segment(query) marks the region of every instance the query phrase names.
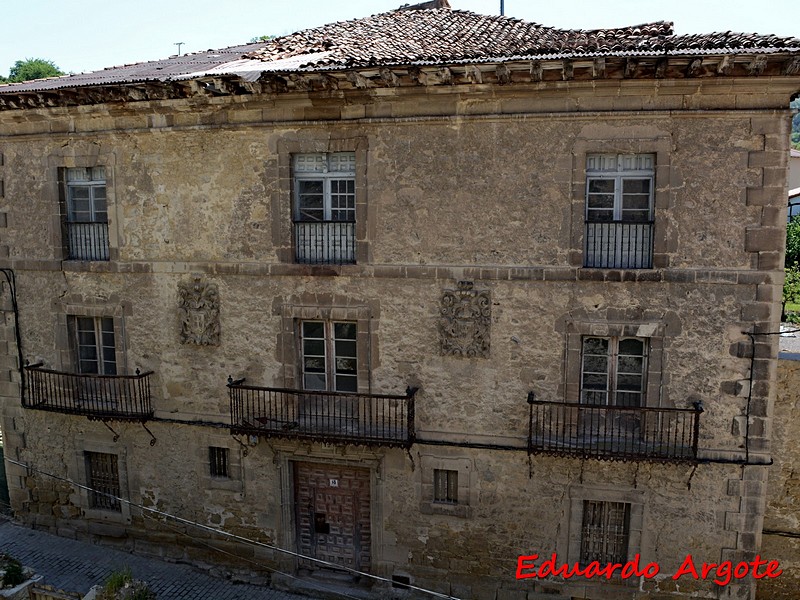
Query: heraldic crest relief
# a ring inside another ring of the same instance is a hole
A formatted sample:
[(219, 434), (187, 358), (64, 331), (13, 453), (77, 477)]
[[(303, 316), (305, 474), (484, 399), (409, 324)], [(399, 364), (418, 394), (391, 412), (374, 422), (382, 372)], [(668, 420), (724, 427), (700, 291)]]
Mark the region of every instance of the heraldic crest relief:
[(488, 358), (490, 350), (491, 300), (490, 290), (474, 290), (472, 281), (459, 281), (456, 290), (445, 290), (441, 298), (439, 327), (441, 355)]
[(181, 325), (180, 337), (183, 344), (209, 345), (219, 345), (220, 333), (219, 308), (219, 297), (218, 286), (213, 283), (203, 282), (199, 276), (195, 276), (191, 282), (179, 282), (179, 310)]

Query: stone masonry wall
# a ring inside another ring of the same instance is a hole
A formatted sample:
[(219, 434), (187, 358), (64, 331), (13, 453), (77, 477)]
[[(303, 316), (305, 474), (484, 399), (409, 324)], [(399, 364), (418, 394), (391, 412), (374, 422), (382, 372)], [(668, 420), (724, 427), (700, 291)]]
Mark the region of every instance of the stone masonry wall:
[(785, 572), (780, 578), (759, 582), (757, 599), (787, 599), (795, 597), (800, 586), (800, 508), (800, 448), (796, 442), (800, 433), (800, 362), (793, 360), (780, 360), (778, 371), (778, 392), (775, 405), (773, 449), (774, 464), (770, 467), (766, 499), (766, 511), (764, 519), (763, 554), (781, 561)]
[[(293, 547), (291, 465), (294, 459), (368, 466), (373, 483), (374, 568), (387, 576), (401, 572), (440, 591), (473, 598), (533, 598), (551, 592), (573, 597), (752, 597), (749, 579), (718, 589), (709, 582), (683, 581), (679, 587), (666, 577), (619, 589), (546, 581), (529, 587), (513, 580), (517, 554), (557, 552), (563, 560), (575, 560), (576, 509), (585, 499), (609, 497), (636, 506), (636, 545), (668, 575), (689, 552), (703, 560), (748, 559), (760, 550), (766, 468), (725, 464), (677, 466), (528, 457), (524, 452), (416, 445), (408, 453), (261, 440), (247, 451), (224, 428), (230, 412), (225, 385), (228, 374), (256, 385), (283, 386), (296, 380), (297, 349), (292, 320), (319, 310), (359, 315), (360, 347), (369, 349), (360, 365), (360, 385), (374, 393), (399, 393), (417, 386), (417, 431), (422, 439), (526, 447), (529, 391), (550, 401), (571, 398), (577, 388), (575, 344), (581, 335), (628, 327), (652, 337), (647, 403), (682, 409), (703, 401), (699, 443), (703, 459), (765, 461), (769, 447), (777, 346), (773, 337), (756, 335), (777, 327), (785, 203), (788, 84), (714, 82), (622, 82), (462, 92), (438, 90), (423, 99), (405, 91), (320, 100), (312, 98), (187, 102), (0, 113), (1, 214), (0, 241), (19, 280), (20, 321), (26, 358), (58, 370), (71, 368), (66, 314), (113, 315), (122, 368), (151, 371), (156, 420), (147, 424), (157, 442), (138, 424), (111, 423), (119, 438), (97, 421), (19, 408), (18, 381), (0, 382), (7, 452), (48, 472), (80, 482), (84, 451), (111, 452), (120, 457), (123, 491), (132, 501), (258, 540)], [(581, 269), (586, 154), (597, 152), (656, 154), (654, 270)], [(360, 207), (358, 265), (322, 267), (292, 264), (290, 153), (356, 150)], [(129, 506), (111, 518), (88, 508), (85, 493), (24, 470), (9, 468), (12, 502), (20, 517), (68, 536), (97, 536), (128, 548), (202, 561), (213, 557), (182, 531), (167, 530)], [(108, 182), (110, 262), (64, 261), (58, 186), (59, 168), (105, 165)], [(488, 358), (442, 356), (439, 329), (442, 295), (465, 280), (492, 299)], [(220, 302), (220, 345), (197, 346), (180, 343), (178, 288), (194, 278), (217, 285)], [(457, 467), (466, 497), (463, 514), (442, 514), (429, 505), (431, 472)], [(228, 447), (236, 460), (237, 477), (222, 485), (207, 474), (209, 445)], [(244, 556), (291, 567), (291, 560), (250, 547)], [(186, 425), (186, 420), (213, 422), (221, 427)], [(238, 544), (218, 542), (225, 549), (242, 553)]]

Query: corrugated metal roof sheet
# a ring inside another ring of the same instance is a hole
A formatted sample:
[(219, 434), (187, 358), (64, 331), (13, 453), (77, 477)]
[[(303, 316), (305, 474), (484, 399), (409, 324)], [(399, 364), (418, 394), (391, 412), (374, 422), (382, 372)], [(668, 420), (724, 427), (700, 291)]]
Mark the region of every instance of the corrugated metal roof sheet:
[(40, 91), (76, 87), (95, 86), (122, 83), (128, 83), (152, 81), (168, 81), (186, 74), (213, 68), (240, 58), (247, 53), (255, 51), (264, 46), (263, 42), (256, 44), (239, 45), (227, 48), (171, 57), (161, 60), (111, 67), (98, 71), (31, 81), (25, 83), (0, 85), (0, 92)]

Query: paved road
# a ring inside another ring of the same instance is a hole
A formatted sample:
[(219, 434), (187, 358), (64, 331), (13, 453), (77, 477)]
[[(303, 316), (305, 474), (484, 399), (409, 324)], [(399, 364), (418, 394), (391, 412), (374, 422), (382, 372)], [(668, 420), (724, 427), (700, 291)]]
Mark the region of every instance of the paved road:
[(87, 593), (92, 586), (103, 582), (110, 572), (129, 567), (135, 578), (146, 581), (160, 600), (310, 600), (305, 596), (300, 596), (255, 585), (237, 584), (210, 576), (192, 567), (139, 556), (106, 547), (59, 537), (43, 532), (22, 527), (0, 518), (0, 551), (10, 554), (44, 577), (44, 583), (69, 591)]

